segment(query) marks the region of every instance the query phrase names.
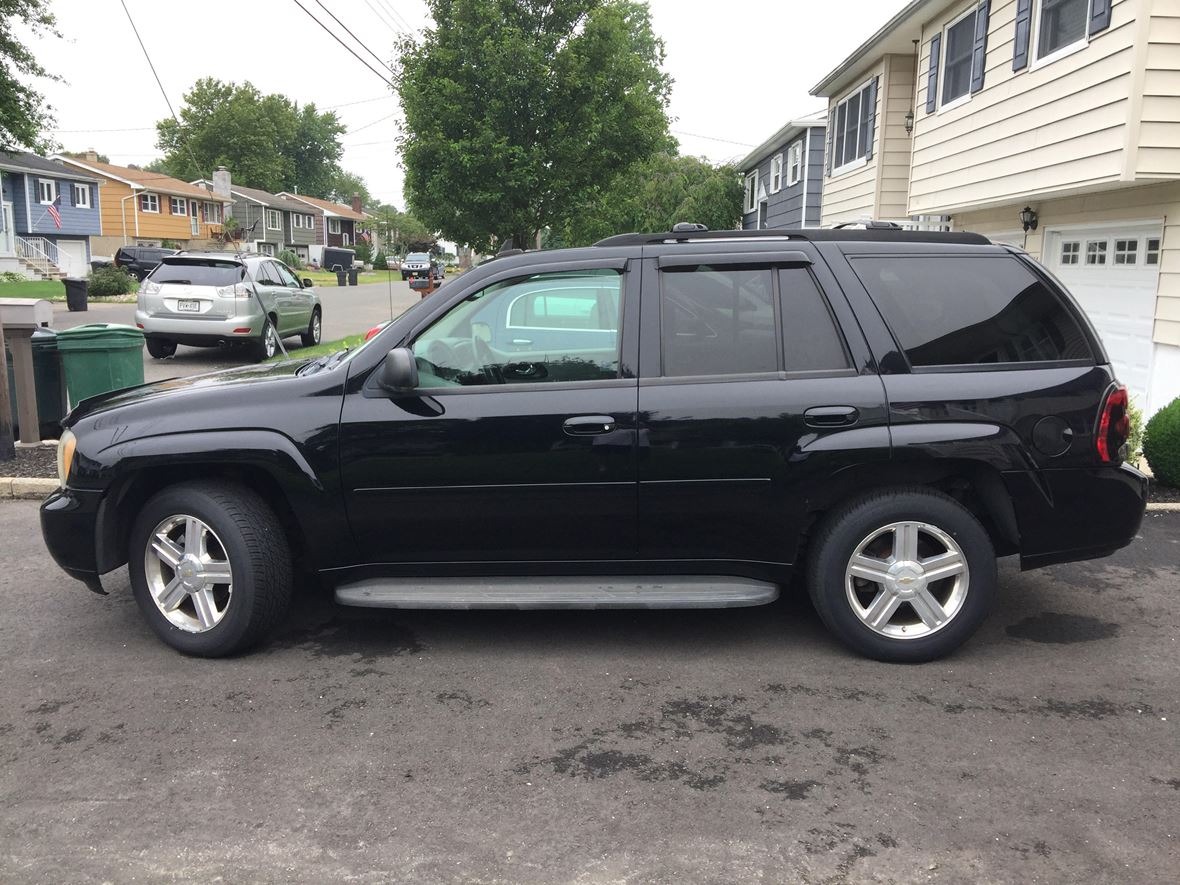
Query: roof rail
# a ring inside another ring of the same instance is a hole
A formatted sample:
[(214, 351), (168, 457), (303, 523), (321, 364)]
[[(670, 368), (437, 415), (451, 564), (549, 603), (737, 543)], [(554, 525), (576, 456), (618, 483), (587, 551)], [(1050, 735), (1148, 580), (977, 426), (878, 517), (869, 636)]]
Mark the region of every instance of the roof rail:
[(645, 233), (627, 233), (606, 238), (593, 244), (597, 247), (610, 247), (735, 240), (790, 239), (813, 242), (837, 241), (856, 242), (919, 242), (970, 245), (990, 245), (991, 241), (980, 233), (906, 230), (896, 225), (887, 227), (875, 225), (861, 229), (843, 228), (821, 229), (778, 229)]

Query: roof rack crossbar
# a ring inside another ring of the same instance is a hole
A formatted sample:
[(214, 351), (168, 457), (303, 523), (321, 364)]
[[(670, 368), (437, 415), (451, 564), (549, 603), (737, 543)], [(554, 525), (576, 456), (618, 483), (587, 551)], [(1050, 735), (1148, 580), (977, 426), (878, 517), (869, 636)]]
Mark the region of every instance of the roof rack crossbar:
[(740, 239), (795, 239), (813, 242), (843, 241), (918, 242), (970, 245), (990, 245), (991, 241), (981, 234), (968, 232), (907, 230), (894, 226), (862, 229), (841, 228), (827, 229), (777, 229), (706, 231), (697, 232), (627, 233), (606, 238), (593, 244), (597, 247), (635, 246)]

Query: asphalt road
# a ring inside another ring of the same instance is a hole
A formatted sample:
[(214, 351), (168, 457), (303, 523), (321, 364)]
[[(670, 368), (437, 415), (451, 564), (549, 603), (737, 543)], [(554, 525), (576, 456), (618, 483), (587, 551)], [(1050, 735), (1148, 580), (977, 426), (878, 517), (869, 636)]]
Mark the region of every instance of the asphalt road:
[(888, 666), (855, 658), (829, 640), (809, 608), (796, 595), (764, 609), (699, 612), (372, 613), (341, 609), (305, 590), (279, 639), (250, 656), (224, 661), (187, 660), (157, 642), (137, 614), (123, 571), (106, 580), (112, 595), (101, 599), (56, 571), (41, 545), (33, 502), (4, 502), (0, 515), (0, 881), (59, 883), (162, 881), (642, 883), (851, 882), (1155, 883), (1173, 881), (1180, 866), (1180, 513), (1148, 514), (1140, 540), (1113, 558), (1022, 574), (1005, 562), (1001, 607), (972, 642), (951, 660), (922, 666)]
[[(391, 318), (391, 303), (393, 316), (399, 314), (421, 297), (397, 276), (389, 281), (348, 287), (317, 286), (323, 308), (322, 341), (334, 340), (365, 331), (375, 325)], [(217, 348), (195, 348), (181, 345), (172, 359), (155, 360), (144, 350), (145, 380), (152, 381), (239, 366), (245, 363), (244, 354)], [(135, 303), (90, 303), (88, 311), (71, 313), (64, 302), (54, 302), (53, 328), (63, 329), (89, 323), (113, 323), (134, 325)], [(301, 346), (299, 337), (283, 339), (287, 349), (294, 355)]]

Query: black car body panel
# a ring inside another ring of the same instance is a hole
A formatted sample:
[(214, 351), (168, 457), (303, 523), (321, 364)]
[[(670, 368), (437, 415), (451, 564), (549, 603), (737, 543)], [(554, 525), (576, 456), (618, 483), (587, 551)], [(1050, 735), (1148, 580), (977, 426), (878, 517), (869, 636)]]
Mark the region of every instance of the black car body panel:
[[(1019, 554), (1025, 567), (1108, 554), (1133, 539), (1144, 509), (1147, 479), (1129, 467), (1097, 461), (1094, 424), (1114, 376), (1096, 335), (1068, 295), (1020, 252), (965, 235), (866, 236), (852, 230), (760, 237), (717, 236), (693, 243), (632, 236), (599, 247), (513, 255), (479, 266), (413, 306), (348, 358), (319, 369), (298, 360), (148, 385), (82, 402), (64, 421), (79, 441), (70, 481), (42, 507), (42, 528), (53, 556), (71, 575), (88, 580), (125, 562), (128, 514), (152, 492), (179, 478), (227, 476), (262, 491), (279, 512), (305, 565), (337, 581), (366, 575), (727, 574), (784, 582), (799, 562), (816, 521), (842, 501), (876, 487), (928, 484), (971, 504), (1002, 554)], [(381, 387), (377, 371), (389, 350), (410, 345), (470, 297), (523, 277), (619, 273), (618, 358), (616, 375), (598, 380), (446, 386), (392, 392)], [(852, 265), (858, 255), (978, 256), (1018, 263), (1060, 297), (1085, 336), (1086, 359), (990, 366), (916, 368)], [(670, 373), (666, 348), (705, 344), (721, 333), (687, 295), (673, 293), (677, 272), (705, 265), (716, 270), (754, 268), (766, 295), (744, 351), (770, 347), (754, 372)], [(831, 323), (830, 365), (799, 369), (781, 343), (790, 334), (797, 290)]]

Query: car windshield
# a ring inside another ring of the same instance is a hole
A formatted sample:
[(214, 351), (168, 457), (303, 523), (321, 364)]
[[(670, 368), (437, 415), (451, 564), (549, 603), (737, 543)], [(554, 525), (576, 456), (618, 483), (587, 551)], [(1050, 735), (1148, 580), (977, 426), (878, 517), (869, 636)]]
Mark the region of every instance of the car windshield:
[(165, 259), (152, 273), (149, 278), (157, 284), (180, 284), (221, 287), (233, 285), (243, 279), (243, 268), (241, 264), (230, 261), (211, 259), (195, 259), (173, 260)]
[(424, 262), (429, 260), (429, 255), (425, 253), (412, 253), (407, 256), (407, 261), (420, 261)]

